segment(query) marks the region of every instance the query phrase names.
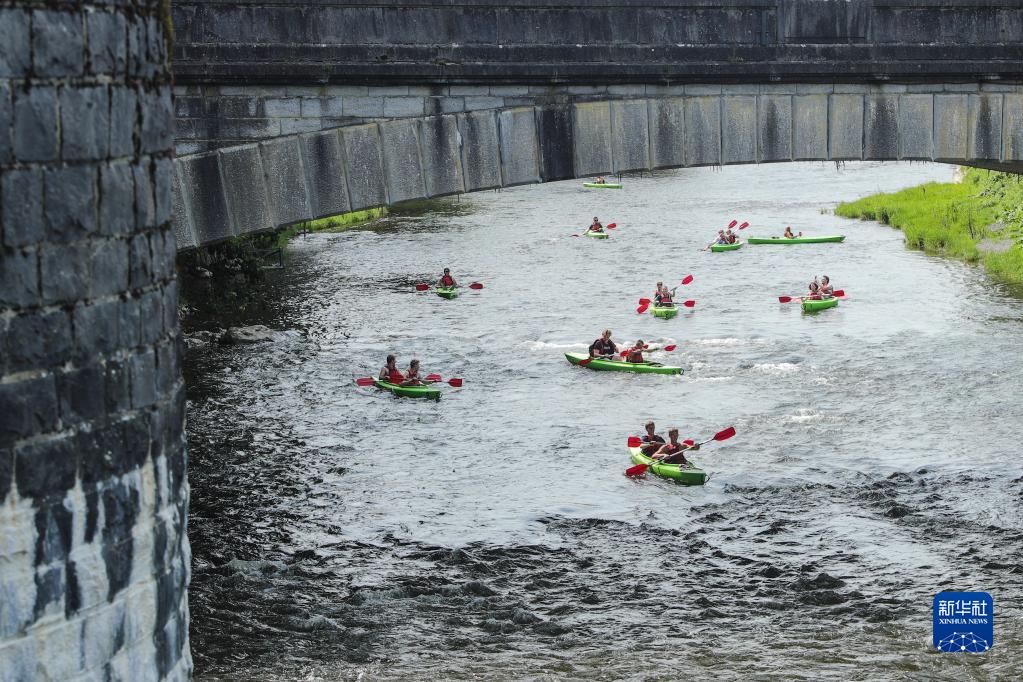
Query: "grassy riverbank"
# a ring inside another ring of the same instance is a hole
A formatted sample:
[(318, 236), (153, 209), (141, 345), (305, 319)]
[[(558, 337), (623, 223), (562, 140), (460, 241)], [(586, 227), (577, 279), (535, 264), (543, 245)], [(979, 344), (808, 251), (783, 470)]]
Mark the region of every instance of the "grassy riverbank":
[(889, 194), (876, 194), (854, 202), (842, 203), (835, 210), (836, 215), (880, 222), (902, 230), (908, 246), (932, 253), (959, 258), (968, 262), (981, 262), (994, 278), (1014, 284), (1023, 284), (1023, 184), (1017, 175), (976, 169), (966, 169), (962, 183), (931, 183)]
[(323, 231), (338, 232), (388, 215), (389, 211), (387, 207), (381, 207), (351, 212), (316, 220), (301, 222), (277, 232), (276, 235), (279, 246), (284, 247), (293, 236), (306, 232), (318, 232)]

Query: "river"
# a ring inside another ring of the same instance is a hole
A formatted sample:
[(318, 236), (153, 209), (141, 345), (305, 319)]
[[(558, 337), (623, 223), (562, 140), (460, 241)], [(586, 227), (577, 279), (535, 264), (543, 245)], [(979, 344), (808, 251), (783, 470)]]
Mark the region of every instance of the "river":
[[(199, 679), (668, 679), (689, 676), (723, 679), (988, 679), (1017, 676), (1023, 665), (1023, 464), (1019, 459), (1023, 401), (1023, 304), (972, 266), (904, 249), (901, 231), (830, 215), (836, 202), (953, 176), (950, 165), (857, 163), (844, 165), (790, 164), (682, 170), (626, 179), (625, 191), (585, 191), (574, 181), (477, 194), (400, 212), (359, 229), (293, 239), (284, 268), (257, 285), (261, 303), (233, 316), (203, 312), (210, 290), (185, 288), (193, 307), (185, 332), (231, 323), (265, 324), (282, 332), (275, 344), (195, 347), (186, 356), (193, 562), (191, 639)], [(703, 487), (682, 487), (652, 476), (629, 480), (625, 439), (650, 418), (699, 439), (733, 424), (738, 434), (693, 456), (712, 476)], [(943, 655), (930, 648), (931, 599), (942, 589), (989, 591), (996, 602), (996, 642), (984, 655)], [(567, 364), (563, 353), (583, 350), (607, 326), (618, 339), (678, 344), (677, 352), (654, 356), (686, 367), (682, 377), (601, 373)], [(424, 370), (465, 379), (436, 402), (398, 399), (352, 380), (376, 373), (388, 352), (422, 359)], [(846, 233), (845, 243), (794, 247), (752, 246), (721, 255), (700, 250), (731, 219), (752, 223), (743, 235), (778, 235), (786, 223), (809, 234)], [(636, 299), (691, 272), (696, 279), (677, 294), (698, 303), (671, 321), (635, 314)], [(802, 293), (811, 277), (824, 273), (849, 294), (839, 307), (810, 316), (776, 297)], [(451, 302), (413, 289), (448, 266), (461, 281), (485, 284)], [(607, 242), (575, 237), (594, 215), (619, 225)]]

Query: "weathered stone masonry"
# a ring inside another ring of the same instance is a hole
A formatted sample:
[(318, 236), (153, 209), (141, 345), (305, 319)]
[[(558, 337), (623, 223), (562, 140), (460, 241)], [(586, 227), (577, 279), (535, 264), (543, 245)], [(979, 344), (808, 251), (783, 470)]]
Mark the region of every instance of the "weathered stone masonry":
[(0, 2), (0, 680), (183, 679), (189, 676), (186, 587), (189, 575), (189, 547), (185, 533), (188, 494), (183, 433), (184, 391), (181, 379), (174, 270), (175, 244), (170, 226), (172, 169), (172, 108), (166, 37), (159, 1)]

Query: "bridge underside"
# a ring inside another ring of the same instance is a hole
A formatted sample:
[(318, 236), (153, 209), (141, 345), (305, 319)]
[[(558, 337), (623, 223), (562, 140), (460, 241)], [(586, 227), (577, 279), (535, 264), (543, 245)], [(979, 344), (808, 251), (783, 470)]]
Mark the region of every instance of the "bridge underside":
[(323, 216), (406, 201), (518, 185), (612, 173), (697, 166), (797, 161), (924, 160), (1016, 171), (1023, 169), (1023, 86), (999, 86), (996, 91), (955, 92), (955, 86), (917, 86), (832, 86), (826, 91), (815, 85), (749, 86), (689, 96), (581, 102), (554, 106), (519, 107), (378, 121), (289, 136), (178, 158), (175, 163), (174, 226), (179, 250)]

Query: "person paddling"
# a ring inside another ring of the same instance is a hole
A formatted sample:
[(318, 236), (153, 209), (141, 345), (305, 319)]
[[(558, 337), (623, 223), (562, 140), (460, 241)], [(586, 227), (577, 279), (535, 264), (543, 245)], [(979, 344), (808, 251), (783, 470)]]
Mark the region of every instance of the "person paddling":
[(717, 238), (703, 249), (705, 250), (709, 249), (712, 245), (720, 245), (728, 243), (727, 238), (723, 229), (719, 230)]
[(784, 233), (783, 237), (787, 239), (794, 239), (798, 237), (802, 237), (802, 233), (801, 231), (797, 234), (793, 234), (791, 226), (787, 226)]
[(668, 430), (669, 442), (663, 445), (654, 453), (649, 457), (659, 460), (663, 463), (690, 465), (690, 463), (685, 457), (683, 453), (687, 450), (698, 450), (700, 445), (689, 445), (678, 441), (679, 432), (677, 428), (672, 428)]
[(648, 421), (644, 426), (646, 433), (641, 438), (643, 445), (641, 445), (641, 451), (648, 456), (657, 451), (665, 442), (664, 438), (656, 433), (656, 427), (654, 421)]
[(669, 291), (663, 283), (658, 283), (658, 291), (655, 295), (655, 305), (659, 307), (669, 307), (673, 306), (673, 295), (675, 288)]
[(726, 242), (729, 244), (734, 244), (738, 241), (737, 237), (731, 228), (727, 228), (725, 234)]
[(618, 351), (618, 347), (611, 339), (612, 331), (605, 328), (600, 338), (596, 339), (589, 347), (589, 358), (600, 357), (609, 359), (613, 358)]
[(593, 221), (588, 229), (590, 232), (599, 233), (604, 231), (604, 227), (595, 215)]
[(808, 295), (804, 298), (811, 300), (820, 300), (822, 297), (820, 288), (820, 284), (815, 280), (809, 283), (809, 291)]
[(451, 276), (449, 268), (444, 268), (442, 276), (439, 281), (439, 286), (448, 288), (452, 288), (457, 286), (456, 282), (452, 276)]
[(820, 294), (830, 297), (834, 295), (834, 288), (830, 281), (830, 278), (826, 275), (822, 275), (820, 285)]
[(422, 381), (419, 374), (420, 362), (418, 359), (412, 359), (404, 377), (404, 381), (400, 382), (402, 386), (415, 386), (422, 385)]
[(388, 382), (397, 385), (401, 385), (405, 379), (404, 375), (397, 369), (396, 362), (396, 358), (392, 353), (386, 356), (386, 364), (380, 371), (378, 376), (379, 380)]
[(594, 184), (606, 184), (606, 181), (604, 176), (597, 176), (597, 177), (594, 182)]

